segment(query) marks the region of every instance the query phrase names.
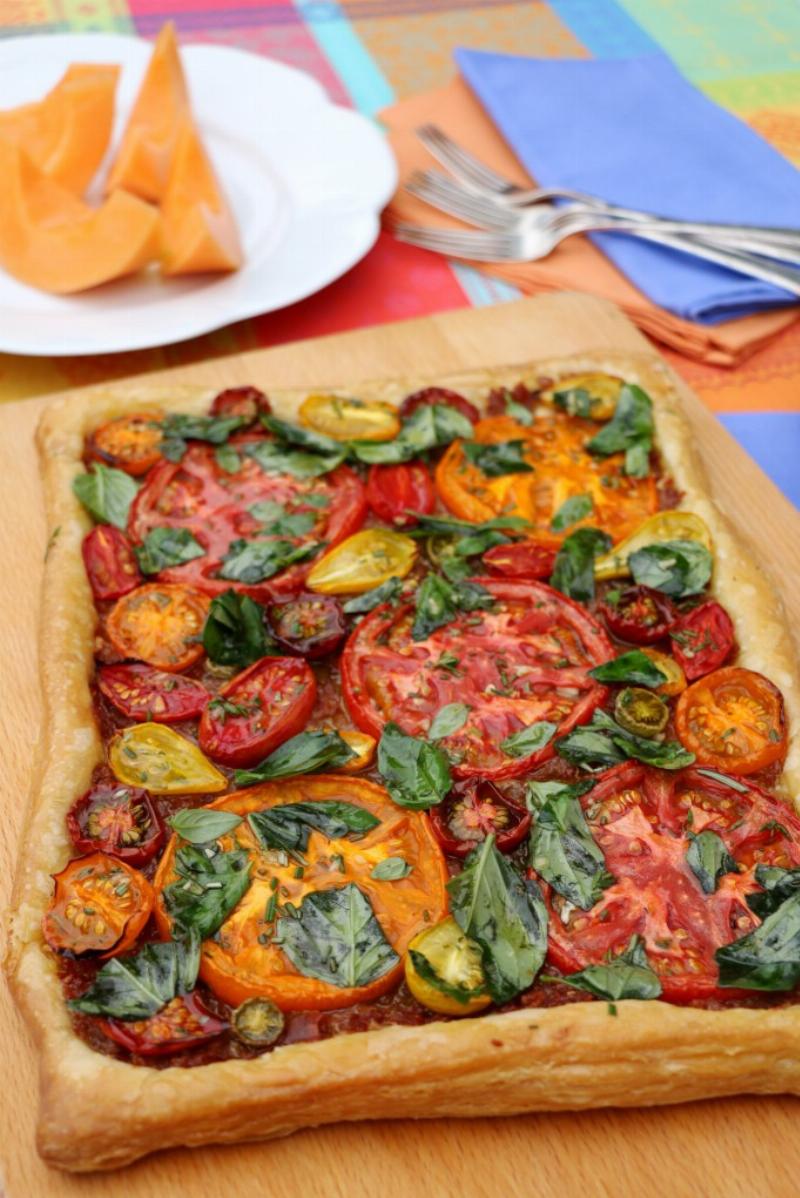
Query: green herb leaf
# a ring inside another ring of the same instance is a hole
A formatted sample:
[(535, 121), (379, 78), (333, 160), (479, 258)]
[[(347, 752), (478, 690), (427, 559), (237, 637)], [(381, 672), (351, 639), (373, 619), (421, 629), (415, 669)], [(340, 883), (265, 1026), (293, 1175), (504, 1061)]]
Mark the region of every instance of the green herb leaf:
[(800, 891), (794, 891), (786, 900), (766, 917), (759, 927), (743, 937), (717, 950), (715, 956), (719, 969), (719, 986), (733, 987), (765, 991), (785, 991), (793, 989), (800, 980)]
[(278, 920), (275, 941), (300, 973), (343, 988), (363, 986), (375, 981), (397, 965), (399, 957), (386, 939), (367, 898), (355, 884), (307, 893), (293, 917), (282, 913)]
[(298, 734), (288, 739), (268, 756), (263, 762), (249, 770), (236, 770), (234, 777), (237, 786), (245, 786), (268, 780), (315, 772), (325, 768), (337, 768), (357, 756), (338, 732), (317, 730)]
[(430, 724), (427, 735), (430, 740), (438, 740), (453, 734), (463, 727), (469, 717), (470, 707), (462, 703), (456, 702), (445, 705), (439, 709)]
[(166, 416), (162, 423), (162, 433), (165, 440), (200, 440), (216, 445), (221, 445), (228, 440), (229, 436), (248, 422), (241, 416), (217, 417), (171, 413)]
[(255, 460), (263, 471), (273, 474), (287, 474), (300, 479), (318, 477), (332, 471), (342, 464), (347, 455), (346, 447), (339, 447), (336, 451), (325, 455), (302, 450), (292, 450), (282, 443), (267, 441), (262, 441), (244, 447), (245, 454)]
[(205, 555), (205, 550), (187, 528), (161, 526), (152, 528), (146, 535), (143, 544), (133, 548), (141, 570), (145, 574), (156, 574), (166, 568), (179, 565)]
[(220, 469), (229, 474), (236, 474), (241, 468), (241, 457), (234, 447), (228, 444), (224, 444), (217, 447), (214, 454), (215, 460)]
[(593, 418), (593, 410), (601, 401), (598, 397), (593, 397), (587, 389), (578, 387), (561, 390), (554, 392), (553, 397), (554, 404), (569, 415), (584, 418)]
[(357, 614), (366, 613), (385, 603), (394, 602), (399, 596), (402, 590), (403, 584), (400, 578), (393, 576), (377, 586), (346, 601), (343, 605), (343, 611), (347, 614)]
[(316, 522), (316, 518), (313, 512), (288, 512), (283, 505), (274, 501), (268, 500), (255, 503), (248, 508), (249, 513), (257, 520), (263, 523), (259, 531), (260, 535), (283, 537), (300, 537), (312, 530)]
[(625, 761), (626, 755), (606, 732), (599, 729), (593, 724), (578, 727), (555, 743), (556, 752), (566, 760), (591, 772), (596, 772)]
[(533, 881), (523, 880), (508, 860), (497, 850), (493, 832), (467, 857), (463, 871), (454, 876), (446, 886), (450, 894), (452, 914), (465, 934), (479, 945), (489, 991), (497, 1003), (508, 1002), (532, 984), (543, 962), (547, 946), (547, 910), (538, 887)]
[(451, 777), (449, 760), (443, 751), (421, 739), (404, 734), (396, 724), (390, 722), (385, 727), (378, 747), (377, 765), (393, 801), (403, 807), (418, 810), (427, 809), (441, 802), (451, 787)]
[(515, 758), (526, 757), (547, 745), (552, 738), (557, 729), (557, 724), (543, 720), (526, 727), (504, 739), (499, 746), (503, 752)]
[(231, 543), (218, 573), (221, 578), (247, 584), (254, 584), (268, 579), (293, 564), (313, 556), (321, 547), (321, 543), (313, 542), (298, 546), (287, 540), (273, 540), (259, 541), (239, 539)]
[(554, 977), (542, 978), (543, 981), (559, 982), (591, 994), (598, 998), (613, 1001), (628, 999), (649, 1000), (658, 998), (662, 992), (661, 980), (650, 966), (641, 938), (634, 935), (623, 953), (604, 964), (593, 965), (566, 977)]
[(615, 879), (606, 869), (604, 855), (595, 841), (578, 798), (590, 788), (584, 784), (529, 783), (528, 804), (536, 818), (530, 834), (530, 862), (532, 869), (570, 903), (584, 910), (590, 910)]
[(175, 871), (179, 877), (163, 889), (163, 897), (166, 909), (173, 922), (173, 928), (179, 935), (195, 932), (201, 940), (207, 939), (215, 933), (249, 888), (251, 882), (250, 871), (251, 867), (247, 852), (240, 849), (225, 851), (216, 846), (197, 847), (191, 844), (183, 844), (175, 854)]
[(366, 809), (353, 803), (335, 800), (312, 802), (283, 804), (251, 813), (248, 819), (251, 829), (261, 844), (267, 849), (281, 849), (293, 854), (307, 850), (311, 829), (318, 831), (329, 839), (337, 839), (350, 836), (359, 837), (380, 824), (379, 819)]
[(596, 709), (590, 724), (578, 728), (556, 742), (556, 752), (567, 760), (588, 770), (595, 771), (631, 758), (665, 769), (676, 770), (692, 764), (696, 758), (677, 741), (660, 741), (639, 736), (625, 730), (604, 711)]
[(585, 446), (590, 453), (603, 457), (619, 452), (625, 452), (625, 473), (634, 477), (646, 477), (649, 472), (649, 459), (654, 433), (652, 403), (648, 395), (637, 385), (625, 384), (621, 390), (614, 415)]
[(93, 982), (81, 997), (68, 1001), (68, 1007), (85, 1014), (97, 1015), (129, 1021), (146, 1019), (156, 1014), (176, 996), (189, 993), (195, 986), (200, 962), (200, 938), (191, 934), (186, 940), (147, 944), (134, 956), (111, 959), (102, 965)]
[(515, 516), (499, 516), (483, 522), (474, 523), (453, 517), (427, 515), (414, 513), (419, 525), (407, 535), (418, 536), (434, 533), (461, 537), (497, 531), (523, 531), (531, 527), (531, 522), (523, 517)]
[(724, 842), (718, 834), (710, 830), (706, 830), (693, 837), (686, 854), (687, 863), (697, 878), (704, 893), (711, 894), (716, 891), (720, 878), (728, 873), (737, 871), (737, 863), (728, 851)]
[(275, 647), (266, 633), (263, 607), (246, 595), (241, 595), (231, 589), (212, 599), (203, 632), (203, 646), (210, 660), (215, 663), (243, 667), (274, 651)]
[(718, 782), (739, 793), (748, 793), (749, 787), (741, 782), (717, 771), (707, 768), (698, 768), (697, 772)]
[(459, 671), (460, 659), (454, 654), (446, 650), (444, 650), (433, 664), (433, 668), (445, 671), (453, 675), (457, 675)]
[(745, 896), (748, 906), (762, 920), (771, 914), (789, 898), (800, 889), (800, 868), (788, 869), (758, 864), (755, 870), (755, 881), (765, 889)]
[(623, 653), (612, 660), (588, 671), (590, 677), (604, 684), (628, 684), (645, 687), (656, 688), (668, 681), (667, 675), (641, 650), (632, 650)]
[(313, 452), (325, 455), (336, 455), (342, 451), (342, 444), (334, 439), (271, 415), (260, 415), (260, 421), (279, 441), (289, 445), (295, 445)]
[(452, 583), (438, 575), (428, 574), (417, 590), (415, 618), (412, 628), (412, 639), (416, 641), (427, 639), (436, 629), (452, 622), (460, 613), (488, 608), (493, 604), (492, 594), (479, 584), (465, 581)]
[(474, 999), (488, 993), (484, 987), (469, 988), (449, 982), (440, 976), (426, 956), (417, 950), (409, 949), (409, 955), (418, 975), (440, 992), (465, 1005)]
[(457, 438), (470, 437), (472, 433), (472, 423), (454, 408), (436, 404), (418, 407), (403, 423), (400, 432), (394, 440), (386, 442), (355, 441), (351, 445), (351, 451), (357, 459), (365, 463), (398, 463), (411, 460), (428, 451), (448, 444)]
[(568, 497), (561, 505), (550, 522), (550, 528), (554, 531), (561, 531), (580, 521), (594, 511), (593, 501), (591, 495), (587, 493)]
[(563, 542), (558, 552), (550, 584), (562, 593), (581, 602), (589, 602), (594, 598), (595, 590), (594, 565), (595, 558), (607, 551), (612, 545), (611, 537), (606, 533), (593, 527), (584, 527), (569, 535)]
[(370, 873), (370, 877), (376, 880), (396, 881), (409, 875), (412, 871), (412, 866), (403, 858), (399, 856), (392, 856), (384, 859), (376, 864)]
[(533, 425), (534, 420), (533, 415), (529, 408), (515, 400), (508, 392), (505, 401), (505, 414), (524, 426), (529, 427)]
[(681, 598), (702, 592), (710, 580), (713, 564), (712, 555), (706, 547), (698, 542), (689, 540), (676, 540), (646, 546), (631, 554), (628, 559), (628, 565), (635, 582), (659, 591), (673, 598)]
[(488, 477), (498, 477), (510, 474), (533, 472), (534, 468), (524, 457), (525, 442), (521, 439), (487, 444), (466, 440), (462, 443), (466, 458)]
[(102, 523), (109, 523), (123, 530), (126, 530), (130, 506), (138, 491), (138, 486), (134, 479), (123, 471), (108, 467), (96, 462), (91, 464), (91, 472), (78, 475), (73, 479), (72, 488), (77, 498), (95, 519)]
[(175, 832), (184, 840), (195, 845), (209, 844), (231, 831), (242, 822), (242, 817), (232, 812), (217, 810), (202, 807), (194, 809), (184, 808), (169, 818), (169, 823)]

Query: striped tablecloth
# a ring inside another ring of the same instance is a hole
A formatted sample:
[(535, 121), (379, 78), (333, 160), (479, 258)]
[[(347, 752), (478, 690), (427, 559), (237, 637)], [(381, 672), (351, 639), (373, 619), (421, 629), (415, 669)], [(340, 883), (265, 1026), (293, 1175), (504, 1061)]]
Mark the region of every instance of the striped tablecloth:
[[(621, 57), (659, 49), (667, 53), (694, 84), (754, 127), (792, 161), (800, 165), (800, 6), (790, 0), (509, 0), (191, 0), (0, 0), (0, 37), (96, 30), (154, 36), (167, 18), (175, 21), (182, 40), (230, 45), (279, 59), (315, 75), (334, 100), (373, 115), (396, 99), (446, 82), (453, 75), (452, 48), (463, 45), (538, 56)], [(87, 358), (34, 359), (0, 354), (0, 401), (218, 355), (462, 306), (491, 304), (513, 296), (513, 289), (466, 268), (453, 266), (383, 235), (368, 256), (348, 275), (315, 296), (281, 312), (246, 321), (201, 338), (155, 350)], [(667, 356), (789, 497), (800, 506), (800, 327), (799, 321), (735, 370), (702, 365), (668, 352)]]

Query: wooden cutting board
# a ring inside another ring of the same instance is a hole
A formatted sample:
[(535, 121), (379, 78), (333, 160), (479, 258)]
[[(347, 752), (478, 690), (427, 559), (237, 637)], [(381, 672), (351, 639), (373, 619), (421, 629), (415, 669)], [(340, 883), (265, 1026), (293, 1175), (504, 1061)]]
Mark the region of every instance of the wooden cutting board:
[[(800, 1105), (792, 1098), (742, 1098), (673, 1107), (464, 1121), (450, 1120), (332, 1126), (266, 1144), (169, 1152), (146, 1160), (120, 1173), (72, 1177), (46, 1169), (35, 1154), (36, 1062), (30, 1038), (2, 982), (0, 988), (0, 1184), (8, 1198), (50, 1198), (55, 1195), (88, 1198), (228, 1198), (269, 1193), (287, 1198), (404, 1198), (421, 1194), (467, 1198), (577, 1198), (612, 1195), (616, 1198), (755, 1198), (790, 1198), (800, 1191), (800, 1141), (796, 1133)], [(348, 383), (395, 374), (423, 374), (606, 349), (654, 354), (651, 346), (615, 308), (594, 298), (570, 293), (539, 297), (489, 309), (468, 310), (226, 358), (152, 375), (153, 379), (227, 386), (253, 382), (260, 387)], [(32, 437), (46, 398), (0, 407), (0, 559), (4, 581), (0, 598), (0, 659), (4, 670), (0, 713), (0, 804), (0, 901), (5, 910), (40, 716), (35, 642), (40, 575), (46, 538)], [(776, 580), (790, 580), (784, 595), (793, 621), (800, 626), (800, 522), (794, 509), (701, 403), (680, 384), (719, 502), (758, 545)]]

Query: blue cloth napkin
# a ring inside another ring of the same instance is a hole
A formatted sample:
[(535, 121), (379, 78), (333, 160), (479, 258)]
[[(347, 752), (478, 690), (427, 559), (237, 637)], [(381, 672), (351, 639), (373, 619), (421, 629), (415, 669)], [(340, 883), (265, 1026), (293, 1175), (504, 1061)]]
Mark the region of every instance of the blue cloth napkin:
[[(755, 132), (694, 89), (663, 54), (616, 60), (543, 60), (459, 48), (454, 54), (461, 74), (529, 173), (543, 186), (566, 186), (591, 193), (608, 201), (677, 218), (800, 228), (800, 173)], [(798, 301), (795, 296), (779, 288), (681, 253), (621, 235), (597, 234), (592, 239), (617, 266), (651, 301), (684, 319), (710, 324)]]

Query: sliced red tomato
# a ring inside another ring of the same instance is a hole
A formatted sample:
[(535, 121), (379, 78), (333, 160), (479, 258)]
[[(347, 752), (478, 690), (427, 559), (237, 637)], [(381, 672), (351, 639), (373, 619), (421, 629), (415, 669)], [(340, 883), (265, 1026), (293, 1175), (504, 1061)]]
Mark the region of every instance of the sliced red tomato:
[(691, 681), (720, 668), (732, 653), (735, 646), (735, 634), (732, 621), (724, 608), (713, 599), (700, 605), (678, 619), (671, 631), (672, 651), (687, 678)]
[(308, 592), (286, 602), (271, 607), (269, 611), (269, 621), (274, 638), (282, 650), (313, 660), (328, 655), (338, 648), (345, 636), (347, 629), (344, 615), (340, 603), (332, 596)]
[(79, 852), (86, 854), (99, 851), (119, 859), (134, 867), (143, 867), (161, 848), (164, 841), (164, 828), (146, 790), (105, 783), (94, 786), (74, 803), (66, 817), (67, 827), (71, 840)]
[(271, 411), (271, 405), (266, 395), (260, 390), (252, 385), (226, 389), (217, 394), (211, 406), (211, 416), (224, 418), (239, 417), (244, 419), (250, 424), (255, 424), (260, 415), (268, 415)]
[(117, 419), (103, 425), (90, 436), (87, 443), (87, 457), (135, 476), (141, 476), (161, 459), (160, 445), (162, 440), (161, 422), (163, 418), (163, 413), (155, 411)]
[[(665, 1000), (682, 1004), (697, 999), (740, 997), (742, 992), (719, 988), (714, 951), (751, 931), (760, 922), (746, 904), (747, 895), (760, 889), (753, 876), (757, 863), (791, 866), (800, 864), (800, 820), (785, 804), (765, 791), (722, 775), (715, 778), (694, 767), (673, 774), (628, 762), (604, 773), (581, 800), (589, 826), (615, 880), (589, 912), (569, 906), (545, 884), (544, 888), (550, 911), (548, 959), (567, 974), (604, 961), (626, 948), (633, 934), (642, 936), (651, 967), (659, 974)], [(706, 894), (685, 859), (692, 837), (707, 829), (719, 834), (740, 870), (722, 875), (713, 894)]]
[(652, 644), (666, 637), (678, 619), (677, 609), (668, 597), (646, 586), (636, 585), (623, 588), (611, 588), (605, 594), (599, 605), (600, 612), (610, 632), (619, 639), (634, 644)]
[(43, 920), (43, 935), (49, 946), (56, 952), (70, 952), (78, 955), (90, 952), (106, 957), (119, 954), (132, 947), (150, 916), (154, 899), (153, 889), (145, 876), (117, 858), (98, 852), (74, 859), (54, 877), (55, 891)]
[(487, 569), (494, 575), (529, 578), (539, 580), (548, 580), (553, 573), (557, 552), (555, 548), (526, 540), (493, 547), (483, 554), (482, 560)]
[(110, 641), (122, 657), (135, 658), (171, 673), (186, 669), (201, 657), (204, 652), (201, 639), (209, 602), (204, 594), (185, 586), (154, 583), (142, 586), (119, 599), (107, 617), (106, 628)]
[(422, 389), (407, 396), (403, 401), (400, 407), (400, 415), (405, 419), (421, 406), (444, 405), (454, 408), (474, 424), (482, 417), (479, 410), (461, 394), (452, 390), (435, 386)]
[(531, 824), (531, 816), (525, 807), (504, 796), (492, 782), (471, 780), (457, 784), (443, 802), (430, 810), (431, 822), (436, 836), (446, 853), (462, 858), (466, 856), (491, 833), (495, 833), (497, 848), (502, 852), (510, 852), (520, 844), (528, 832)]
[(192, 444), (179, 463), (163, 462), (153, 470), (132, 505), (128, 525), (129, 537), (139, 544), (153, 527), (164, 526), (187, 528), (204, 545), (204, 556), (160, 572), (160, 580), (190, 584), (212, 596), (232, 587), (263, 602), (298, 594), (314, 559), (297, 564), (260, 583), (245, 586), (217, 577), (221, 562), (234, 540), (252, 537), (266, 525), (255, 505), (278, 504), (288, 515), (313, 515), (313, 521), (300, 536), (279, 536), (297, 545), (325, 541), (327, 550), (357, 531), (362, 526), (367, 510), (363, 484), (351, 468), (344, 466), (317, 478), (307, 479), (264, 471), (246, 453), (247, 446), (258, 442), (251, 436), (236, 442), (242, 464), (235, 473), (226, 473), (217, 463), (213, 446)]
[(696, 682), (680, 695), (675, 712), (676, 729), (682, 744), (696, 755), (699, 762), (737, 774), (752, 774), (785, 757), (787, 733), (783, 700), (780, 690), (763, 675), (740, 667), (729, 667), (715, 671)]
[(218, 696), (206, 707), (199, 724), (198, 740), (203, 751), (215, 760), (232, 767), (242, 768), (255, 765), (286, 740), (303, 730), (310, 717), (316, 698), (316, 681), (310, 666), (303, 659), (288, 657), (268, 657), (262, 659), (235, 677), (221, 689)]
[(227, 1031), (230, 1025), (210, 1011), (196, 992), (173, 998), (158, 1014), (147, 1019), (134, 1021), (104, 1020), (100, 1025), (103, 1031), (114, 1041), (133, 1055), (148, 1057), (170, 1054), (201, 1045)]
[(378, 518), (391, 526), (400, 528), (414, 525), (417, 521), (411, 513), (430, 514), (434, 511), (436, 497), (434, 487), (428, 468), (421, 461), (396, 465), (372, 465), (367, 478), (366, 496), (369, 507)]
[(196, 718), (201, 714), (210, 698), (209, 692), (199, 681), (157, 669), (141, 663), (102, 666), (97, 673), (97, 683), (101, 692), (117, 710), (130, 719), (138, 721), (151, 721), (168, 724)]
[(113, 525), (98, 525), (85, 536), (82, 545), (82, 554), (87, 575), (95, 600), (100, 601), (117, 599), (131, 591), (141, 583), (142, 577), (131, 545), (124, 533)]
[[(520, 775), (553, 756), (552, 740), (591, 718), (592, 712), (608, 691), (590, 678), (587, 671), (615, 655), (610, 642), (598, 622), (583, 608), (543, 583), (529, 580), (482, 578), (475, 580), (490, 593), (493, 603), (488, 609), (462, 613), (423, 640), (414, 641), (411, 634), (414, 617), (412, 604), (378, 608), (363, 619), (346, 643), (341, 662), (343, 692), (352, 717), (359, 728), (378, 738), (387, 722), (395, 721), (405, 733), (424, 738), (435, 714), (446, 705), (459, 702), (468, 708), (464, 725), (441, 742), (452, 759), (454, 776), (498, 779)], [(556, 724), (556, 732), (547, 745), (526, 757), (516, 757), (502, 749), (502, 741), (525, 728), (545, 720)]]

